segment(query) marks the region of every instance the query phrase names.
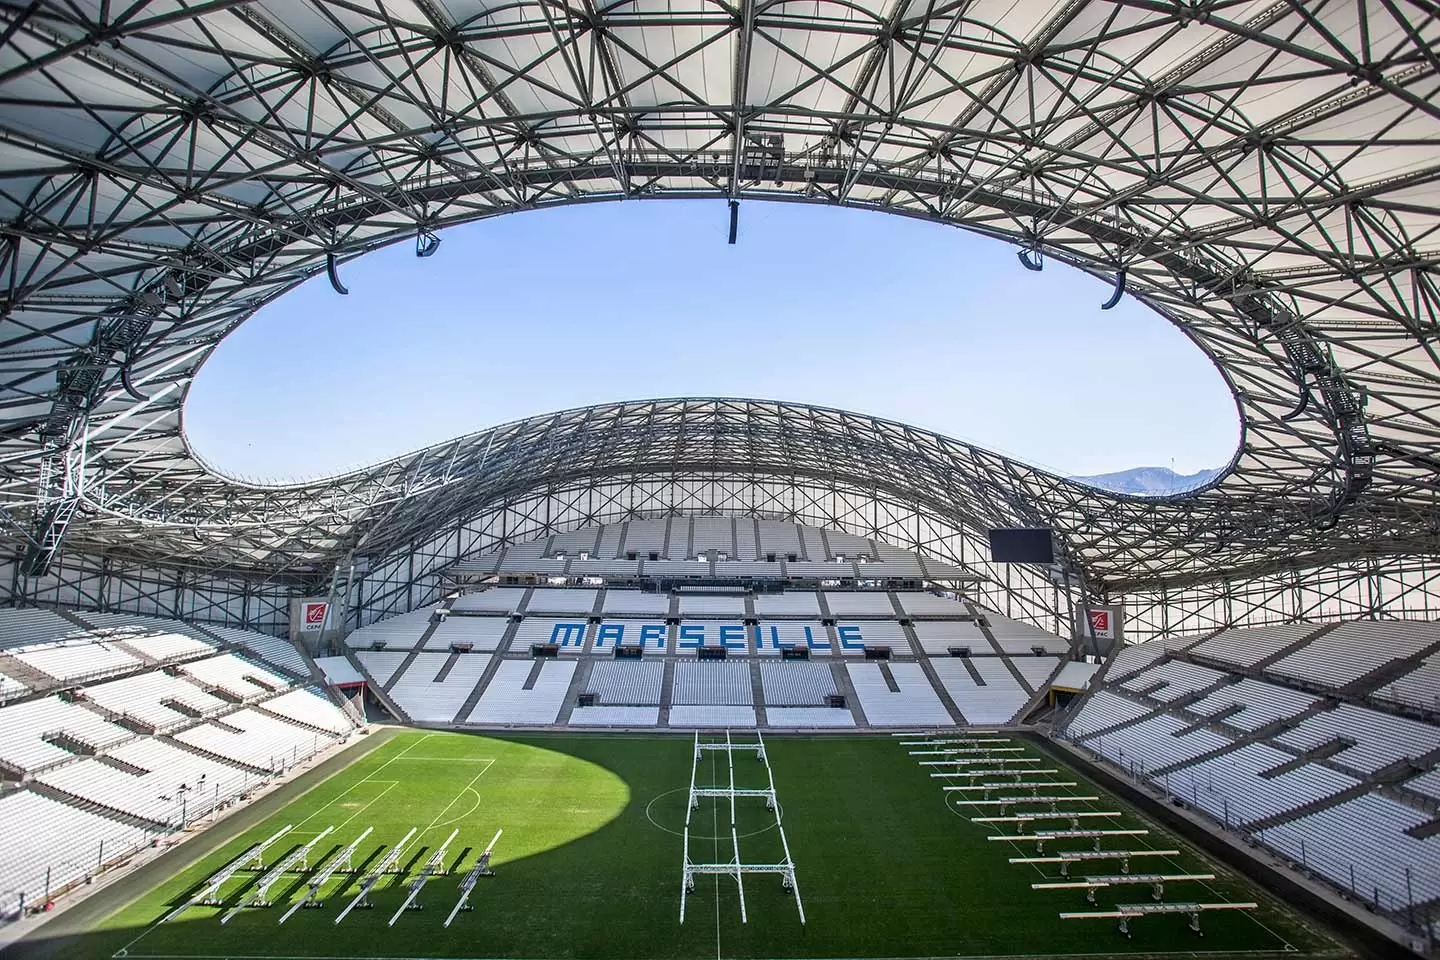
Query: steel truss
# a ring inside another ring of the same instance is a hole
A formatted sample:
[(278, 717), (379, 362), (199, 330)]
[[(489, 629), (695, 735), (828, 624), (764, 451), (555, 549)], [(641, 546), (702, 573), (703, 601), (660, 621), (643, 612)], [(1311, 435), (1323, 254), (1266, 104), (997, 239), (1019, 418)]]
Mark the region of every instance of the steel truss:
[[(0, 538), (14, 559), (9, 596), (22, 603), (83, 596), (117, 608), (193, 609), (202, 618), (276, 626), (289, 596), (322, 587), (355, 554), (395, 565), (519, 497), (589, 482), (669, 485), (671, 477), (716, 476), (715, 497), (694, 496), (697, 509), (720, 510), (730, 481), (811, 484), (906, 504), (944, 528), (971, 529), (988, 517), (1056, 526), (1068, 575), (1102, 598), (1132, 600), (1146, 629), (1160, 629), (1168, 596), (1183, 620), (1272, 618), (1287, 579), (1309, 582), (1344, 609), (1433, 614), (1439, 605), (1423, 558), (1440, 552), (1440, 393), (1434, 344), (1440, 329), (1440, 59), (1440, 23), (1432, 3), (1079, 0), (1057, 5), (881, 0), (815, 6), (678, 0), (661, 8), (520, 2), (502, 16), (421, 1), (303, 0), (282, 23), (257, 4), (88, 5), (42, 0), (0, 7)], [(341, 294), (347, 262), (382, 245), (405, 241), (429, 257), (443, 227), (535, 207), (629, 197), (703, 197), (841, 204), (936, 220), (1017, 244), (1024, 269), (1068, 261), (1153, 306), (1211, 356), (1234, 394), (1245, 434), (1229, 473), (1201, 493), (1149, 501), (1100, 493), (967, 444), (856, 414), (748, 400), (681, 400), (604, 406), (530, 418), (324, 481), (274, 487), (220, 476), (187, 446), (179, 420), (186, 386), (220, 338), (264, 304), (322, 270)], [(424, 560), (414, 578), (391, 575), (382, 591), (416, 604), (430, 589)], [(1342, 601), (1359, 566), (1366, 603)], [(1025, 616), (1055, 603), (1043, 583)], [(1317, 606), (1302, 595), (1281, 616)]]

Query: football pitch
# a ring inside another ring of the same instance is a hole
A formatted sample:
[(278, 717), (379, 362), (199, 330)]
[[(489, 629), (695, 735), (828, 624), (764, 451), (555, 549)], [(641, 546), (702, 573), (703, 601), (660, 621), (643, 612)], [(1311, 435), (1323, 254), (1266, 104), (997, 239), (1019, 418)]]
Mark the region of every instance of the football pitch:
[[(1060, 919), (1059, 914), (1152, 902), (1150, 885), (1097, 888), (1093, 907), (1082, 889), (1034, 890), (1032, 884), (1062, 879), (1057, 864), (1010, 864), (1010, 857), (1035, 857), (1036, 841), (990, 840), (1024, 825), (971, 821), (997, 810), (955, 802), (976, 792), (943, 790), (970, 780), (946, 777), (898, 736), (769, 737), (765, 742), (786, 843), (763, 799), (737, 798), (733, 835), (729, 798), (703, 798), (691, 812), (689, 851), (692, 862), (729, 862), (738, 850), (745, 864), (780, 863), (788, 844), (806, 922), (780, 875), (744, 873), (745, 924), (734, 876), (698, 876), (679, 923), (685, 824), (692, 770), (701, 785), (729, 784), (729, 754), (706, 751), (696, 765), (691, 737), (671, 735), (476, 735), (409, 730), (396, 733), (256, 822), (146, 890), (138, 880), (117, 890), (134, 898), (58, 948), (57, 956), (86, 960), (118, 958), (344, 960), (363, 958), (880, 958), (1186, 954), (1338, 956), (1346, 951), (1298, 914), (1139, 816), (1134, 810), (1022, 739), (1010, 743), (1050, 780), (1076, 783), (1041, 792), (1099, 799), (1061, 804), (1063, 810), (1121, 811), (1102, 827), (1150, 832), (1100, 839), (1106, 849), (1169, 849), (1179, 854), (1134, 859), (1131, 873), (1215, 875), (1215, 880), (1171, 882), (1163, 890), (1166, 902), (1257, 902), (1258, 910), (1205, 912), (1199, 938), (1183, 913), (1132, 919), (1128, 938), (1112, 919)], [(288, 826), (255, 863), (236, 871), (214, 892), (212, 905), (190, 904), (227, 865)], [(764, 786), (764, 764), (739, 752), (734, 757), (736, 787)], [(475, 877), (467, 909), (453, 913), (467, 876), (497, 833), (488, 876)], [(1071, 876), (1120, 874), (1117, 861), (1072, 863)], [(1092, 848), (1092, 839), (1049, 840), (1044, 853)], [(414, 898), (420, 909), (401, 909), (428, 867), (432, 870)], [(269, 871), (268, 906), (252, 906)], [(1069, 822), (1036, 822), (1024, 829), (1069, 829)], [(272, 873), (297, 851), (309, 850), (284, 873)], [(374, 885), (338, 923), (371, 878)], [(317, 905), (292, 909), (309, 895)]]

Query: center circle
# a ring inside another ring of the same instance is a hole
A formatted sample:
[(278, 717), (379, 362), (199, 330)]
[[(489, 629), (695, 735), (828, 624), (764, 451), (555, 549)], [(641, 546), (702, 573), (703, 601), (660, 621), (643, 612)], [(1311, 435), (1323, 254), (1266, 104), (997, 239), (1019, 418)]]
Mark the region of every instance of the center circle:
[[(652, 826), (674, 836), (680, 837), (684, 835), (684, 804), (689, 792), (688, 788), (676, 788), (657, 795), (645, 807), (646, 818)], [(704, 824), (696, 818), (691, 824), (689, 835), (692, 840), (718, 840), (731, 838), (728, 830), (718, 835), (700, 832)], [(737, 834), (738, 838), (752, 837), (776, 829), (783, 817), (783, 808), (777, 800), (775, 804), (775, 817), (774, 821), (756, 830)], [(668, 799), (683, 794), (678, 803)], [(666, 824), (672, 820), (676, 823), (673, 827)]]

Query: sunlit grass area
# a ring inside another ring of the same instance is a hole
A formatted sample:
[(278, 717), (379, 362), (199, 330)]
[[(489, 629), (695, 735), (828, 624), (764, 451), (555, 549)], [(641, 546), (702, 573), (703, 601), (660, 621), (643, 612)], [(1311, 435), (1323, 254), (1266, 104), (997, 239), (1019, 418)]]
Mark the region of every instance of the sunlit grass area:
[[(766, 744), (807, 923), (778, 876), (745, 876), (746, 923), (742, 924), (736, 883), (729, 877), (699, 877), (683, 926), (679, 921), (683, 832), (693, 756), (690, 739), (682, 736), (485, 736), (406, 730), (130, 902), (55, 955), (85, 960), (116, 957), (223, 958), (895, 957), (1270, 952), (1337, 954), (1338, 946), (1247, 882), (1206, 861), (1077, 775), (1072, 793), (1102, 797), (1075, 807), (1124, 810), (1115, 826), (1148, 829), (1147, 835), (1104, 842), (1182, 851), (1144, 866), (1146, 872), (1216, 874), (1216, 880), (1167, 885), (1168, 901), (1257, 900), (1259, 911), (1206, 914), (1203, 940), (1189, 931), (1184, 914), (1140, 918), (1126, 939), (1109, 920), (1059, 920), (1059, 913), (1149, 900), (1149, 887), (1104, 888), (1090, 908), (1082, 890), (1035, 891), (1030, 885), (1058, 875), (1058, 866), (1011, 865), (1008, 858), (1033, 854), (1035, 843), (988, 840), (1015, 827), (971, 822), (979, 812), (949, 803), (939, 778), (894, 737), (776, 737)], [(268, 869), (331, 828), (310, 850), (307, 870), (286, 872), (269, 890), (270, 907), (242, 906), (257, 893), (263, 870), (240, 870), (218, 891), (219, 905), (195, 905), (175, 914), (236, 856), (288, 826), (264, 857)], [(734, 855), (729, 801), (705, 799), (691, 812), (691, 859), (724, 862)], [(736, 803), (735, 831), (745, 862), (775, 862), (783, 857), (774, 814), (754, 798)], [(498, 830), (491, 877), (479, 878), (467, 910), (445, 928), (462, 880)], [(322, 906), (286, 912), (311, 891), (309, 881), (368, 828), (350, 871), (339, 871), (316, 892)], [(338, 918), (368, 875), (413, 828), (417, 833), (369, 895), (371, 906)], [(399, 911), (413, 884), (453, 832), (439, 869), (415, 898), (422, 909)], [(726, 755), (711, 752), (700, 761), (699, 783), (729, 783)], [(763, 764), (736, 754), (736, 784), (763, 785)], [(1074, 873), (1117, 871), (1081, 863)]]

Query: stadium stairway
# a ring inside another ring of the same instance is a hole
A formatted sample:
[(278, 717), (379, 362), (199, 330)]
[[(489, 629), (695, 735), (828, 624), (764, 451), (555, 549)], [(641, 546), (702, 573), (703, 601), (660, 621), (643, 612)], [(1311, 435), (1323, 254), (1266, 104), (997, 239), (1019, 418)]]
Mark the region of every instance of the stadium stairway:
[[(596, 660), (583, 657), (577, 664), (555, 722), (557, 726), (567, 726), (580, 696), (587, 688)], [(597, 608), (601, 600), (601, 594), (597, 592)], [(483, 689), (482, 684), (477, 684), (477, 689)]]
[[(763, 686), (761, 678), (759, 657), (749, 659), (749, 670), (753, 705), (756, 712), (757, 723), (762, 726), (766, 725), (765, 702), (763, 694)], [(754, 612), (750, 599), (747, 595), (747, 616), (753, 616)]]
[[(664, 671), (662, 677), (659, 710), (659, 726), (668, 727), (673, 698), (672, 694), (674, 681), (675, 664), (674, 660), (667, 660), (664, 665)], [(671, 633), (676, 629), (672, 626)]]
[[(479, 679), (454, 716), (452, 723), (464, 723), (473, 711), (499, 669), (503, 659), (498, 650), (483, 670)], [(505, 636), (500, 645), (502, 651), (508, 645), (508, 641), (518, 624), (513, 621), (507, 629)], [(406, 716), (402, 712), (399, 716)]]
[(33, 697), (46, 695), (62, 684), (57, 679), (25, 663), (17, 658), (4, 654), (0, 654), (0, 670), (26, 686), (32, 692), (7, 702), (13, 703)]
[[(831, 668), (837, 691), (842, 695), (856, 722), (858, 727), (868, 727), (869, 723), (852, 682), (848, 671), (843, 663), (833, 663)], [(931, 678), (932, 685), (935, 679)]]

